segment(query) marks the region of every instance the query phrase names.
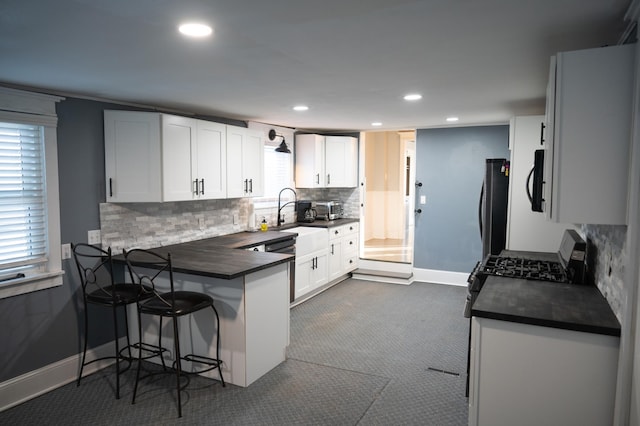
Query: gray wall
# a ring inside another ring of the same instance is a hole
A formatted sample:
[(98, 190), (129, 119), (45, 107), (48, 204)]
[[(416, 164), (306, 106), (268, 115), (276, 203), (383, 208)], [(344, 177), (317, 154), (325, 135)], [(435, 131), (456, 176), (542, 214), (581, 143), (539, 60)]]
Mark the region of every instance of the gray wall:
[(510, 158), (508, 147), (509, 125), (493, 126), (429, 129), (417, 130), (416, 153), (416, 180), (423, 183), (422, 187), (416, 187), (416, 199), (418, 203), (420, 195), (426, 195), (426, 206), (415, 205), (424, 212), (416, 215), (414, 264), (416, 268), (458, 272), (470, 272), (483, 255), (478, 225), (478, 202), (483, 179), (485, 158)]
[[(81, 349), (79, 336), (83, 329), (80, 305), (81, 293), (74, 261), (64, 260), (62, 265), (65, 273), (63, 286), (0, 300), (0, 382), (4, 381), (79, 353)], [(136, 109), (127, 106), (72, 98), (68, 98), (57, 105), (58, 123), (58, 153), (62, 243), (87, 242), (87, 231), (100, 228), (99, 204), (105, 202), (103, 109)], [(111, 311), (92, 309), (90, 319), (91, 329), (90, 347), (98, 346), (113, 339)], [(244, 122), (216, 117), (199, 116), (226, 124), (247, 127)]]
[[(0, 300), (0, 340), (2, 347), (0, 354), (0, 382), (79, 353), (80, 311), (79, 302), (81, 295), (75, 264), (69, 260), (63, 260), (65, 274), (63, 286)], [(61, 239), (63, 243), (74, 242), (86, 242), (88, 230), (99, 229), (99, 203), (105, 200), (104, 185), (103, 108), (117, 108), (117, 106), (89, 101), (68, 99), (58, 103), (58, 142), (61, 221)], [(92, 345), (102, 344), (112, 337), (108, 331), (111, 317), (106, 312), (92, 317), (96, 326), (95, 339), (91, 341)]]

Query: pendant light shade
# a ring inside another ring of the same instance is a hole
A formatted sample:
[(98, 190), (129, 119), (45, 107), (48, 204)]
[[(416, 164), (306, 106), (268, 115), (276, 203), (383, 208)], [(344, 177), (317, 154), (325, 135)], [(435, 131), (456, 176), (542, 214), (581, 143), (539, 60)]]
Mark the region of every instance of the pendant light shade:
[(290, 154), (291, 152), (286, 143), (285, 140), (284, 136), (276, 134), (275, 130), (271, 129), (268, 134), (269, 139), (272, 141), (277, 137), (281, 137), (282, 138), (282, 142), (280, 144), (275, 150), (277, 152), (287, 153)]

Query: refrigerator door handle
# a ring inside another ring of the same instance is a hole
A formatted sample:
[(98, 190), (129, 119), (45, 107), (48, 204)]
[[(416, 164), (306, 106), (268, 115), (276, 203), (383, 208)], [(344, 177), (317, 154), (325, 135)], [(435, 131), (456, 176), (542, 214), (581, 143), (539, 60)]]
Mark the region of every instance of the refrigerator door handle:
[(484, 192), (485, 182), (483, 181), (482, 187), (480, 192), (480, 196), (478, 206), (478, 222), (481, 241), (483, 237), (482, 214), (482, 208)]

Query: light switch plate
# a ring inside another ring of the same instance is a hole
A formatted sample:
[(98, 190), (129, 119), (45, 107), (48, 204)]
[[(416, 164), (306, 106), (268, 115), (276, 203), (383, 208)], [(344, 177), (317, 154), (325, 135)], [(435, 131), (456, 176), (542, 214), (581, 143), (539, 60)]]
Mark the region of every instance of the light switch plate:
[(97, 245), (101, 243), (101, 234), (100, 230), (91, 230), (89, 231), (88, 232), (88, 244)]
[(68, 242), (67, 244), (62, 244), (61, 249), (61, 254), (62, 260), (70, 259), (71, 257), (71, 246)]
[(421, 195), (420, 198), (420, 204), (422, 205), (426, 204), (426, 195)]

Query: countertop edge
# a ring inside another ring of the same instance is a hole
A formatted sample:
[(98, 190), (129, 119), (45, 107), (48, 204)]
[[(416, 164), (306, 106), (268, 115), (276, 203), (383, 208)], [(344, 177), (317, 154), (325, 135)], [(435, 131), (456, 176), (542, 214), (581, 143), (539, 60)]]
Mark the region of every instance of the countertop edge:
[(479, 310), (471, 308), (471, 316), (517, 323), (531, 325), (574, 331), (605, 335), (616, 337), (621, 337), (621, 329), (603, 326), (580, 324), (571, 323), (563, 321), (557, 321), (546, 319), (532, 317), (528, 317), (496, 312)]
[(248, 275), (255, 272), (273, 267), (281, 264), (295, 261), (295, 255), (282, 255), (287, 257), (286, 258), (272, 261), (270, 263), (261, 265), (253, 268), (247, 269), (237, 273), (231, 274), (227, 274), (204, 271), (185, 268), (177, 267), (173, 266), (172, 268), (174, 273), (180, 273), (192, 275), (204, 276), (214, 278), (229, 280)]

